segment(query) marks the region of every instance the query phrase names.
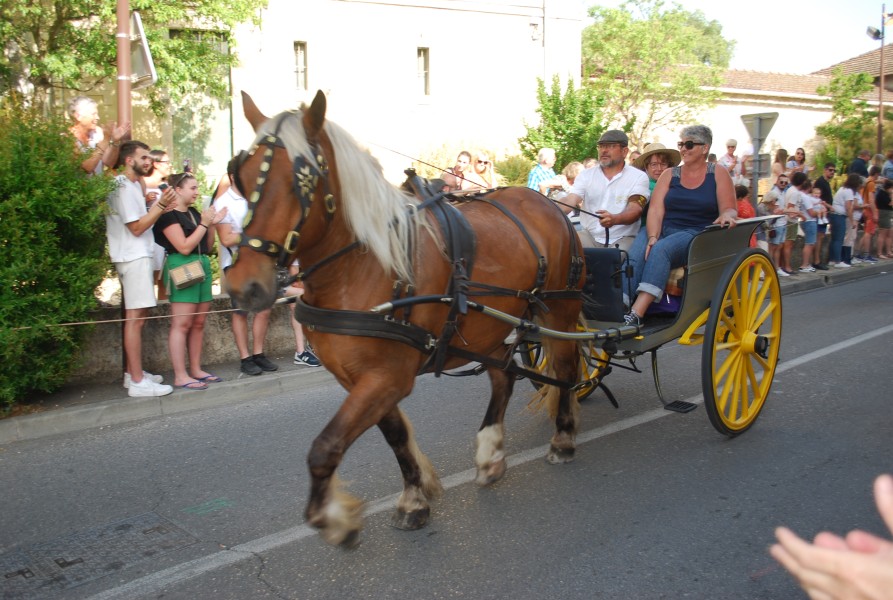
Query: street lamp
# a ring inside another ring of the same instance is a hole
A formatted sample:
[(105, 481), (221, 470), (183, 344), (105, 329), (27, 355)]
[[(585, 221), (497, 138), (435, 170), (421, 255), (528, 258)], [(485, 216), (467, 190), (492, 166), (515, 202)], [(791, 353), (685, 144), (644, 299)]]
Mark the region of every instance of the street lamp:
[(885, 5), (882, 4), (881, 21), (881, 25), (880, 29), (870, 26), (866, 30), (867, 35), (873, 39), (880, 41), (880, 71), (878, 104), (877, 148), (876, 153), (879, 154), (883, 153), (883, 115), (884, 113), (883, 102), (885, 83), (884, 46), (885, 30), (885, 23), (888, 16), (885, 10)]

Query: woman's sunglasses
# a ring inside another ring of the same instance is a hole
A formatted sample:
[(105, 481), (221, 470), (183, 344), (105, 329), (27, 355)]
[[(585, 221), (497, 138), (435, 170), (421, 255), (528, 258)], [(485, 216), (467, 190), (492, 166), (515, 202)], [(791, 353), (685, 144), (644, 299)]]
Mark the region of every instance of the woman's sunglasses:
[(678, 142), (677, 145), (678, 149), (682, 149), (691, 150), (696, 146), (703, 146), (707, 144), (692, 141), (688, 140), (684, 142)]

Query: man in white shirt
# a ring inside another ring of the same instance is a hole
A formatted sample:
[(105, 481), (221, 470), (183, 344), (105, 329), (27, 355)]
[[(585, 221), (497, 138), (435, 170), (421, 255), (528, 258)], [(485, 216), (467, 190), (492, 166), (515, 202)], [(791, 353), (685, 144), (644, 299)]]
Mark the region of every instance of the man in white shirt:
[(152, 170), (152, 159), (147, 145), (138, 141), (128, 141), (121, 145), (119, 159), (125, 165), (122, 174), (116, 177), (117, 187), (106, 199), (110, 209), (106, 215), (107, 236), (111, 260), (114, 264), (122, 287), (125, 316), (123, 333), (127, 370), (123, 383), (131, 397), (151, 397), (169, 395), (173, 390), (172, 386), (162, 384), (161, 376), (148, 373), (142, 370), (142, 331), (149, 308), (156, 306), (152, 260), (154, 249), (153, 225), (164, 212), (172, 209), (176, 196), (172, 188), (167, 189), (151, 209), (147, 209), (141, 179)]
[[(220, 183), (217, 189), (222, 190), (214, 201), (214, 206), (220, 211), (226, 208), (228, 213), (216, 227), (220, 242), (219, 251), (220, 268), (224, 273), (233, 263), (233, 252), (237, 249), (243, 229), (244, 220), (248, 212), (248, 203), (233, 183), (233, 175), (238, 161), (234, 159), (229, 162), (227, 175)], [(255, 313), (251, 329), (253, 337), (252, 344), (253, 352), (249, 352), (248, 321), (248, 313), (241, 309), (232, 301), (233, 308), (237, 309), (232, 314), (232, 330), (241, 361), (240, 371), (248, 375), (259, 375), (264, 371), (276, 371), (279, 367), (264, 355), (263, 348), (269, 324), (272, 308)]]
[(737, 146), (737, 141), (734, 139), (729, 139), (726, 143), (727, 153), (723, 155), (718, 159), (718, 163), (722, 166), (727, 169), (729, 173), (733, 178), (740, 173), (740, 169), (738, 167), (738, 159), (735, 153)]
[(650, 195), (648, 175), (626, 162), (629, 141), (626, 134), (619, 130), (609, 130), (602, 135), (598, 142), (599, 164), (581, 172), (575, 180), (570, 192), (559, 206), (566, 212), (578, 206), (587, 212), (581, 212), (581, 223), (584, 229), (579, 234), (584, 247), (617, 247), (628, 251), (640, 227), (642, 211)]

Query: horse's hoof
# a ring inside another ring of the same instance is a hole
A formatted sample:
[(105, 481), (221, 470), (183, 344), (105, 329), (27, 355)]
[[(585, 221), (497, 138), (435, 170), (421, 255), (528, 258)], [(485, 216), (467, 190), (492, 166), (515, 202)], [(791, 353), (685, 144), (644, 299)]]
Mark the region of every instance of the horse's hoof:
[(502, 478), (506, 470), (506, 462), (505, 459), (489, 464), (486, 469), (478, 469), (476, 481), (478, 485), (484, 486), (492, 484)]
[(360, 541), (360, 531), (354, 530), (348, 533), (345, 537), (338, 545), (341, 548), (345, 550), (353, 550), (359, 545)]
[(554, 446), (550, 446), (550, 450), (547, 454), (547, 461), (551, 464), (559, 464), (573, 462), (575, 455), (575, 448), (559, 448)]
[(416, 530), (426, 526), (430, 513), (430, 508), (426, 508), (415, 510), (408, 512), (398, 509), (395, 512), (392, 518), (392, 526), (398, 529), (405, 530)]

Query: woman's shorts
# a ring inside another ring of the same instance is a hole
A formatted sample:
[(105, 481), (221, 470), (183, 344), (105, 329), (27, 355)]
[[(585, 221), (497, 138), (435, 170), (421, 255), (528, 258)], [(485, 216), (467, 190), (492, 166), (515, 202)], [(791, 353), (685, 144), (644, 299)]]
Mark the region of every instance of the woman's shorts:
[(790, 241), (796, 241), (798, 233), (798, 222), (788, 223), (787, 222), (785, 238), (785, 242)]
[(881, 209), (883, 210), (879, 210), (878, 225), (879, 229), (891, 229), (891, 222), (893, 222), (893, 210)]
[(774, 227), (775, 236), (770, 239), (770, 243), (778, 245), (784, 244), (787, 227), (786, 223), (787, 222), (783, 221)]
[(816, 220), (811, 220), (807, 221), (804, 221), (800, 224), (803, 230), (804, 234), (804, 244), (808, 245), (812, 244), (813, 246), (816, 242), (817, 226)]
[(866, 218), (864, 224), (863, 228), (866, 235), (873, 235), (877, 232), (878, 226), (878, 221), (873, 218)]
[[(169, 302), (191, 303), (195, 304), (203, 302), (209, 302), (213, 299), (212, 290), (212, 276), (209, 257), (205, 255), (193, 255), (169, 254), (166, 261), (162, 278), (169, 291)], [(197, 258), (201, 261), (205, 275), (205, 280), (190, 287), (178, 290), (171, 284), (169, 274), (170, 269), (195, 260)]]

